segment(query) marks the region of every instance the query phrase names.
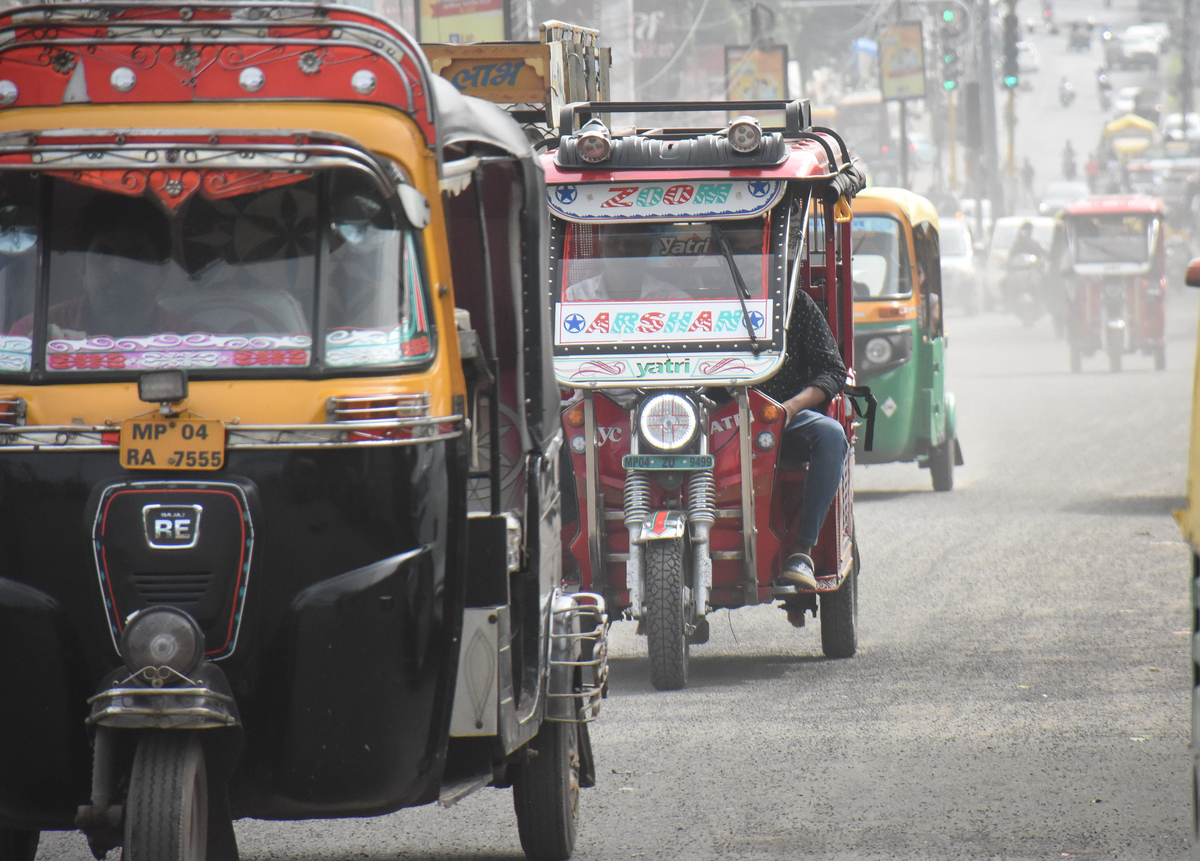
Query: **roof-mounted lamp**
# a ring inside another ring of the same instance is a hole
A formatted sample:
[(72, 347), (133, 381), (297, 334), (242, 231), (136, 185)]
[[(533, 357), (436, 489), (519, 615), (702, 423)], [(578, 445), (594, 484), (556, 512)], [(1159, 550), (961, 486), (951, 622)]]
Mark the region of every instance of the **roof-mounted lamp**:
[(761, 127), (756, 117), (745, 115), (735, 119), (728, 129), (728, 138), (731, 148), (738, 153), (751, 153), (758, 149), (761, 143), (763, 134)]
[(576, 146), (579, 156), (585, 161), (591, 163), (598, 163), (606, 160), (610, 157), (612, 150), (612, 141), (607, 127), (598, 119), (592, 119), (585, 123), (577, 137)]

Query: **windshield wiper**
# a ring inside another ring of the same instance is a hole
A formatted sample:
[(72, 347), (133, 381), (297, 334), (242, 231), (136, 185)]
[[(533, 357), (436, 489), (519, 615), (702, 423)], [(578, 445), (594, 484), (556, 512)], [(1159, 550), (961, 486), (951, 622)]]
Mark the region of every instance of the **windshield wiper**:
[(731, 248), (723, 231), (717, 223), (713, 222), (711, 226), (712, 233), (716, 236), (723, 255), (730, 269), (735, 285), (744, 320), (748, 333), (752, 351), (756, 357), (760, 353), (761, 347), (755, 334), (753, 324), (749, 316), (746, 301), (751, 298), (740, 271), (737, 267)]

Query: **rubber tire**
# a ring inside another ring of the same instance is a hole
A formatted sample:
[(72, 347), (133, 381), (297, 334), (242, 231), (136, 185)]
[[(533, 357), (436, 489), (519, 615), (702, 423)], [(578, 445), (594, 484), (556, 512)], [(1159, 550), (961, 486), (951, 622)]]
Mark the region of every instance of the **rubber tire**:
[(856, 540), (852, 540), (852, 565), (849, 573), (837, 591), (819, 593), (819, 610), (822, 650), (825, 657), (831, 659), (842, 659), (854, 656), (857, 650), (858, 593), (857, 584), (859, 569), (859, 555)]
[(513, 782), (513, 797), (522, 849), (531, 861), (566, 861), (572, 854), (576, 840), (579, 805), (581, 764), (578, 725), (571, 723), (545, 721), (529, 744), (529, 758), (516, 769)]
[[(1124, 334), (1123, 330), (1109, 330), (1106, 334), (1106, 352), (1108, 357), (1110, 372), (1117, 373), (1121, 371), (1122, 359), (1124, 348)], [(1119, 335), (1115, 335), (1113, 331), (1119, 331)]]
[(685, 628), (687, 621), (684, 603), (684, 538), (650, 540), (644, 545), (644, 557), (647, 613), (644, 626), (647, 634), (651, 684), (658, 690), (679, 690), (687, 687), (689, 655), (689, 645)]
[(0, 828), (0, 861), (34, 861), (40, 838), (40, 831), (11, 828)]
[(1166, 369), (1166, 356), (1165, 347), (1161, 346), (1153, 348), (1154, 366), (1156, 371), (1161, 371)]
[(933, 489), (940, 492), (952, 490), (954, 485), (954, 440), (947, 429), (945, 440), (943, 444), (932, 449), (928, 458)]
[(203, 748), (195, 733), (172, 730), (147, 730), (138, 740), (125, 807), (125, 829), (122, 861), (205, 861), (207, 853), (208, 799), (207, 780)]

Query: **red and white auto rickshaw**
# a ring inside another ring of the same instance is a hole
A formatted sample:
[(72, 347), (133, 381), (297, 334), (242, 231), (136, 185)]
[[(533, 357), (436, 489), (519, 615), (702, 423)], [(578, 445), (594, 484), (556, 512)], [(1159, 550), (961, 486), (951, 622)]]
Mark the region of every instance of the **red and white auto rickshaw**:
[[(848, 657), (856, 651), (856, 571), (850, 449), (840, 487), (814, 551), (818, 590), (775, 585), (794, 538), (807, 464), (778, 458), (786, 411), (756, 387), (776, 374), (785, 356), (788, 319), (801, 290), (822, 307), (853, 382), (854, 351), (849, 200), (864, 184), (841, 139), (829, 129), (812, 128), (807, 101), (725, 103), (582, 103), (563, 108), (559, 148), (543, 156), (552, 219), (550, 292), (554, 311), (555, 369), (559, 384), (573, 393), (562, 410), (579, 515), (564, 541), (581, 572), (581, 587), (603, 593), (615, 615), (638, 621), (649, 642), (652, 682), (658, 689), (678, 689), (687, 683), (689, 646), (708, 641), (707, 612), (781, 600), (791, 622), (800, 627), (807, 611), (820, 612), (823, 651), (829, 657)], [(701, 111), (772, 112), (785, 119), (781, 128), (763, 128), (753, 116), (741, 116), (725, 128), (617, 129), (600, 120), (611, 115)], [(870, 394), (850, 387), (827, 406), (852, 441), (857, 424), (854, 396)]]
[(1153, 355), (1155, 369), (1166, 369), (1165, 340), (1166, 258), (1164, 235), (1165, 208), (1159, 199), (1143, 195), (1107, 195), (1083, 198), (1067, 206), (1061, 216), (1065, 229), (1065, 259), (1063, 263), (1063, 286), (1066, 309), (1066, 330), (1072, 372), (1081, 371), (1083, 356), (1102, 350), (1108, 355), (1110, 371), (1120, 372), (1124, 355), (1137, 352)]

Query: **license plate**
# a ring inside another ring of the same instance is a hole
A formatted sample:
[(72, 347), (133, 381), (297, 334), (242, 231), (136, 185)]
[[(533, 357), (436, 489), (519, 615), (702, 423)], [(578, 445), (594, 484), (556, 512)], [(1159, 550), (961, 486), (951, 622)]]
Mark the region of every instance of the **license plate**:
[(220, 420), (177, 419), (128, 419), (121, 424), (120, 441), (120, 464), (127, 469), (190, 470), (216, 470), (224, 466), (225, 426)]
[(714, 456), (710, 454), (704, 455), (691, 454), (683, 455), (635, 455), (629, 454), (622, 457), (622, 465), (624, 469), (647, 470), (693, 470), (713, 468), (715, 460)]

